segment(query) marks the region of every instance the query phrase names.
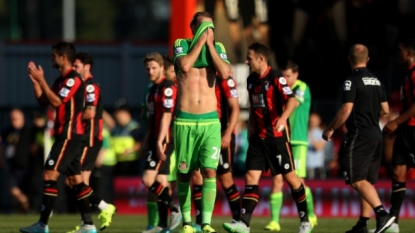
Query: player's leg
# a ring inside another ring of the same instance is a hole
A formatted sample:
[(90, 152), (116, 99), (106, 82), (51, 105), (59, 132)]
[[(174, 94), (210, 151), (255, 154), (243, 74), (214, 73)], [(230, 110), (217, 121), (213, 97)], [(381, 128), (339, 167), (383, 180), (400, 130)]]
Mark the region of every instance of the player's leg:
[[(169, 193), (168, 183), (168, 179), (167, 177), (169, 173), (170, 167), (169, 159), (162, 161), (157, 158), (156, 146), (154, 143), (150, 143), (149, 150), (149, 154), (147, 158), (147, 162), (143, 176), (143, 184), (152, 192), (157, 196), (157, 205), (159, 221), (157, 227), (144, 232), (148, 233), (153, 232), (157, 232), (167, 228), (168, 226), (167, 222), (168, 216), (168, 209), (172, 210), (172, 217), (179, 213), (178, 207), (175, 206)], [(175, 223), (174, 225), (170, 224), (169, 229), (173, 230), (179, 224)], [(166, 150), (169, 146), (166, 143)], [(167, 153), (167, 150), (164, 151)]]
[(257, 141), (251, 141), (247, 153), (246, 165), (245, 182), (245, 186), (244, 193), (242, 198), (241, 221), (237, 222), (225, 223), (223, 225), (224, 229), (229, 232), (248, 233), (250, 232), (250, 224), (252, 215), (259, 200), (259, 189), (258, 184), (262, 173), (265, 169), (265, 167), (267, 160), (263, 148), (264, 145)]
[(192, 226), (191, 211), (191, 204), (192, 206), (191, 197), (190, 182), (193, 170), (196, 170), (195, 156), (198, 154), (193, 151), (198, 147), (196, 138), (194, 133), (190, 133), (196, 129), (196, 123), (190, 119), (183, 118), (179, 112), (174, 123), (174, 141), (176, 161), (178, 170), (177, 177), (177, 190), (179, 202), (183, 220), (183, 227), (180, 233), (194, 233), (194, 230)]
[(81, 173), (81, 162), (82, 156), (84, 149), (84, 142), (80, 141), (69, 141), (68, 146), (72, 151), (70, 152), (76, 154), (76, 155), (69, 165), (65, 174), (67, 175), (69, 183), (72, 188), (72, 192), (73, 198), (76, 198), (79, 211), (80, 211), (82, 219), (82, 224), (78, 230), (72, 231), (77, 233), (81, 232), (90, 233), (96, 233), (97, 231), (93, 223), (92, 216), (90, 197), (93, 192), (92, 188), (84, 183)]
[[(97, 158), (102, 146), (102, 141), (96, 141), (94, 145), (88, 148), (86, 152), (86, 156), (81, 158), (81, 175), (85, 184), (89, 186), (90, 177), (93, 170), (95, 166), (96, 157)], [(89, 196), (89, 198), (92, 205), (98, 207), (101, 212), (98, 217), (101, 221), (100, 230), (104, 230), (111, 224), (113, 215), (116, 213), (116, 207), (113, 205), (104, 201), (103, 199), (94, 192)]]
[(192, 192), (193, 202), (196, 214), (196, 219), (194, 227), (197, 233), (201, 231), (202, 221), (202, 198), (203, 178), (199, 168), (198, 170), (194, 170), (192, 173)]
[[(352, 186), (375, 212), (377, 223), (376, 232), (383, 232), (393, 223), (394, 218), (387, 213), (381, 202), (377, 192), (373, 185), (377, 181), (381, 159), (381, 146), (382, 140), (366, 140), (353, 138), (353, 139), (347, 141), (345, 151), (341, 159), (341, 163), (344, 171), (346, 182)], [(351, 233), (363, 231), (367, 231), (365, 221), (360, 221), (347, 233)], [(366, 202), (362, 202), (363, 206), (362, 205), (362, 214), (368, 214), (369, 211), (363, 209), (363, 208), (367, 208)], [(366, 216), (361, 216), (362, 219), (369, 218), (370, 214)]]
[(266, 230), (273, 231), (280, 231), (281, 229), (279, 222), (280, 213), (282, 205), (283, 199), (283, 194), (282, 190), (283, 184), (283, 180), (282, 175), (277, 175), (273, 177), (272, 182), (272, 187), (270, 197), (270, 206), (271, 218), (271, 222), (266, 225), (264, 229)]
[(147, 200), (146, 204), (147, 210), (147, 218), (148, 222), (147, 226), (147, 230), (150, 230), (157, 226), (159, 222), (158, 208), (157, 201), (157, 195), (153, 192), (149, 190), (147, 190)]
[(231, 143), (229, 147), (221, 150), (217, 172), (217, 175), (227, 198), (232, 215), (233, 221), (240, 221), (241, 200), (239, 191), (234, 182), (232, 174), (234, 153), (235, 153), (235, 135), (232, 135)]
[(295, 201), (301, 224), (300, 223), (299, 233), (307, 233), (311, 232), (312, 227), (310, 221), (309, 223), (309, 218), (307, 204), (307, 197), (305, 188), (303, 184), (296, 174), (292, 152), (290, 144), (286, 143), (277, 143), (272, 146), (275, 148), (273, 153), (270, 153), (271, 155), (278, 154), (278, 156), (268, 156), (269, 163), (275, 166), (275, 164), (279, 165), (277, 171), (282, 174), (284, 179), (287, 183), (291, 190), (293, 199)]
[(74, 156), (74, 154), (67, 153), (68, 148), (67, 148), (69, 141), (67, 140), (56, 140), (53, 145), (49, 156), (45, 164), (43, 176), (44, 184), (44, 191), (42, 199), (40, 218), (38, 222), (28, 227), (20, 228), (20, 231), (26, 233), (38, 232), (41, 233), (49, 233), (48, 225), (48, 221), (53, 209), (58, 193), (57, 184), (57, 180), (61, 172), (65, 172), (71, 161)]
[(215, 121), (209, 125), (203, 126), (198, 126), (198, 134), (201, 138), (201, 145), (199, 149), (199, 161), (201, 173), (203, 178), (202, 193), (202, 233), (208, 233), (217, 232), (211, 227), (211, 223), (216, 197), (217, 192), (216, 177), (216, 170), (218, 166), (219, 159), (221, 147), (221, 128), (220, 123), (217, 117), (217, 113), (215, 112), (213, 117), (216, 117)]
[(314, 212), (314, 205), (313, 196), (311, 191), (307, 185), (305, 183), (304, 179), (306, 176), (306, 169), (307, 153), (308, 147), (304, 145), (292, 145), (292, 152), (294, 160), (295, 167), (295, 171), (300, 180), (303, 184), (305, 188), (307, 199), (307, 206), (309, 218), (309, 220), (313, 227), (317, 225), (317, 218)]

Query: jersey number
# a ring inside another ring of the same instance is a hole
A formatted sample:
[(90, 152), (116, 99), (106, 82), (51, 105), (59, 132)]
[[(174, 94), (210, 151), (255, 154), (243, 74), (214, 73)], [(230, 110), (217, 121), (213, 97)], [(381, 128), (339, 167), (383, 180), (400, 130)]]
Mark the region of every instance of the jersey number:
[(218, 158), (218, 156), (220, 152), (218, 148), (216, 147), (212, 147), (212, 148), (214, 151), (213, 155), (211, 157), (212, 159), (217, 160)]
[(148, 152), (148, 156), (147, 161), (151, 161), (152, 153), (152, 152), (150, 149)]

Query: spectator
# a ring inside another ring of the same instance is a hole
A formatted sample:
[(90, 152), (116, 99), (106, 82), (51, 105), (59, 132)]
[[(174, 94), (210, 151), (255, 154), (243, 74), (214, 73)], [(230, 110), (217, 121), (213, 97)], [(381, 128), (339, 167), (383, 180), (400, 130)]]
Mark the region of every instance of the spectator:
[(10, 193), (17, 203), (21, 211), (26, 212), (30, 212), (30, 204), (27, 191), (23, 188), (28, 187), (27, 181), (30, 157), (30, 146), (33, 140), (31, 129), (26, 126), (23, 112), (19, 109), (13, 109), (10, 114), (10, 125), (1, 134), (2, 142), (4, 150), (4, 155), (6, 159), (8, 179), (8, 188)]
[(316, 113), (311, 113), (309, 119), (309, 127), (308, 134), (309, 142), (307, 156), (307, 177), (310, 179), (326, 179), (324, 152), (324, 150), (326, 143), (321, 137), (323, 131), (320, 126), (321, 124), (321, 117)]
[(135, 176), (139, 175), (139, 157), (138, 155), (145, 136), (139, 123), (133, 119), (129, 108), (126, 104), (124, 98), (118, 102), (117, 107), (114, 113), (114, 120), (109, 114), (104, 111), (103, 118), (111, 133), (112, 139), (112, 146), (117, 158), (117, 162), (115, 174), (121, 176)]

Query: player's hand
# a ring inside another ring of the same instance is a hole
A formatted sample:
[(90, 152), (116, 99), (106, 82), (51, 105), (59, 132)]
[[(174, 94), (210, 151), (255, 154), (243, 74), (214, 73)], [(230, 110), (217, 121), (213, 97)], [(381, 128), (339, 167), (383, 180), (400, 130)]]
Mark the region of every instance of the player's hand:
[(226, 133), (222, 135), (221, 146), (224, 149), (229, 147), (231, 142), (232, 136), (231, 134)]
[(164, 145), (161, 143), (157, 143), (157, 158), (162, 161), (164, 161), (168, 158), (167, 157), (164, 152)]
[(207, 36), (206, 44), (209, 45), (214, 45), (214, 32), (212, 28), (209, 28), (206, 30)]
[(28, 69), (29, 73), (29, 77), (39, 82), (44, 80), (44, 72), (41, 66), (36, 67), (35, 63), (31, 62), (29, 62)]
[(280, 118), (277, 122), (275, 126), (275, 127), (277, 131), (277, 132), (281, 132), (285, 129), (287, 128), (287, 121), (283, 119)]
[(203, 45), (207, 43), (207, 40), (208, 34), (206, 30), (205, 33), (204, 31), (197, 42), (198, 43), (200, 44), (198, 45)]
[(326, 141), (331, 141), (331, 138), (334, 132), (334, 130), (328, 129), (327, 129), (323, 131), (322, 138)]
[(38, 83), (38, 82), (33, 76), (30, 71), (30, 67), (35, 67), (35, 66), (34, 62), (30, 61), (27, 68), (28, 69), (28, 73), (29, 77), (33, 83)]
[(391, 134), (395, 133), (395, 132), (397, 129), (399, 125), (395, 120), (391, 121), (390, 121), (384, 126), (383, 131), (387, 133), (387, 134)]

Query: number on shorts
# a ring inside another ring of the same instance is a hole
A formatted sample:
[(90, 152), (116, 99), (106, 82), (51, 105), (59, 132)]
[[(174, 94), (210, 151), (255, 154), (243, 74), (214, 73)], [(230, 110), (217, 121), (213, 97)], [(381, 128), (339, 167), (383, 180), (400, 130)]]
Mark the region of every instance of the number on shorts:
[(277, 155), (276, 157), (278, 160), (279, 166), (281, 166), (282, 160), (282, 155)]
[(152, 152), (150, 149), (148, 152), (148, 156), (147, 161), (151, 161), (152, 153)]
[(212, 147), (212, 148), (214, 151), (213, 155), (211, 157), (212, 159), (217, 160), (218, 158), (218, 156), (220, 152), (218, 148), (216, 147)]

